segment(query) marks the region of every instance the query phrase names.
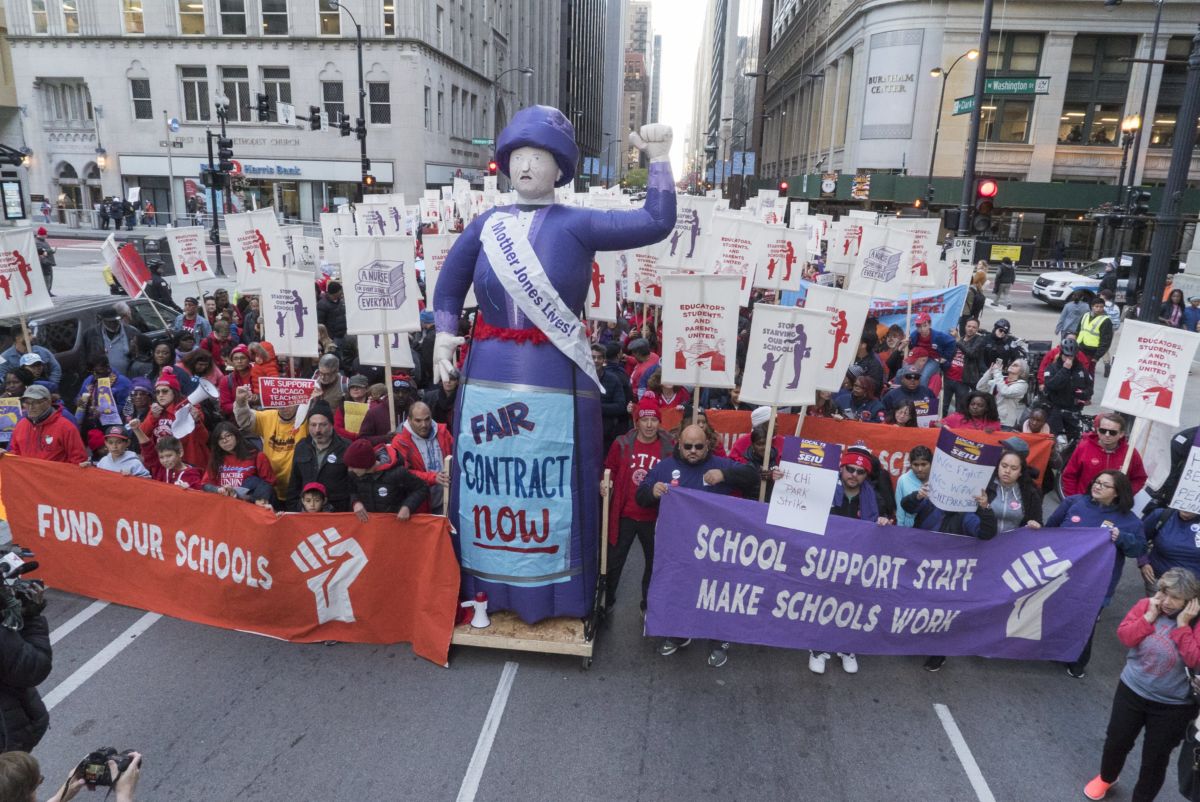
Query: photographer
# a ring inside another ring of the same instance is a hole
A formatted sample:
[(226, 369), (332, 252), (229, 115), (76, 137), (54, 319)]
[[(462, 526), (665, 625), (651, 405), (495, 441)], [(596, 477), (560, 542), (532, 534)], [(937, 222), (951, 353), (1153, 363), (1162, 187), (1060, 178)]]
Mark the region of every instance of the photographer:
[[(11, 752), (0, 755), (0, 800), (16, 802), (37, 802), (37, 788), (43, 782), (38, 761), (26, 752)], [(129, 767), (119, 772), (117, 761), (108, 760), (108, 768), (116, 802), (132, 802), (140, 774), (141, 755), (134, 752)], [(73, 770), (64, 783), (46, 802), (66, 802), (74, 798), (86, 785), (80, 765)]]
[(0, 752), (19, 750), (31, 752), (48, 729), (49, 714), (36, 689), (50, 674), (52, 666), (52, 651), (50, 643), (48, 622), (41, 612), (44, 607), (39, 588), (29, 597), (21, 600), (25, 620), (18, 630), (0, 626)]

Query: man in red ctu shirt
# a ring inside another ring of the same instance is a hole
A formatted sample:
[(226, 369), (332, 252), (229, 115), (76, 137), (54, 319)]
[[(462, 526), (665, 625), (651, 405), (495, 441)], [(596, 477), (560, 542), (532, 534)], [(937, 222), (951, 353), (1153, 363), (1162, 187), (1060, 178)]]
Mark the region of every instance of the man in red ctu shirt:
[(10, 453), (33, 458), (78, 465), (90, 459), (77, 426), (58, 409), (53, 407), (50, 392), (46, 387), (34, 384), (26, 388), (21, 398), (24, 416), (15, 426), (9, 448)]
[(624, 565), (635, 540), (641, 544), (645, 561), (641, 591), (641, 611), (645, 611), (653, 561), (654, 532), (658, 509), (639, 506), (636, 501), (636, 491), (648, 471), (661, 460), (673, 454), (674, 443), (670, 435), (660, 430), (659, 410), (653, 395), (647, 395), (640, 400), (635, 410), (635, 428), (614, 440), (604, 465), (611, 471), (613, 484), (608, 537), (613, 550), (608, 557), (606, 607), (610, 610), (614, 604), (616, 591)]

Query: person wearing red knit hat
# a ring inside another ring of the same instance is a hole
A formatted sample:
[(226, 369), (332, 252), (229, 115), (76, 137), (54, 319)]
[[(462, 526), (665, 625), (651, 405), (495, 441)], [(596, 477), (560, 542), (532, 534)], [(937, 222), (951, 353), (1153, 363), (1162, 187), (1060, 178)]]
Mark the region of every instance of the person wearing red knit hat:
[(179, 379), (173, 371), (163, 370), (155, 384), (155, 402), (151, 405), (149, 413), (140, 425), (141, 430), (155, 443), (165, 437), (174, 436), (173, 425), (177, 415), (182, 409), (194, 419), (194, 430), (179, 439), (183, 447), (183, 456), (186, 464), (198, 466), (206, 465), (210, 458), (208, 445), (209, 433), (205, 425), (203, 415), (198, 408), (189, 404), (181, 392)]
[(408, 520), (428, 497), (428, 489), (424, 481), (409, 471), (395, 448), (389, 444), (374, 447), (368, 440), (360, 438), (352, 442), (343, 455), (342, 460), (350, 475), (350, 495), (351, 509), (360, 520), (366, 522), (370, 512), (394, 512), (399, 520)]
[(620, 577), (635, 539), (641, 544), (644, 560), (641, 593), (641, 609), (644, 614), (653, 561), (654, 532), (658, 511), (657, 507), (643, 507), (636, 502), (636, 492), (646, 473), (660, 461), (670, 456), (674, 448), (673, 438), (660, 428), (660, 414), (655, 396), (647, 393), (638, 403), (634, 410), (635, 428), (617, 437), (608, 451), (604, 467), (611, 471), (612, 487), (609, 495), (611, 503), (607, 536), (613, 549), (609, 556), (606, 578), (606, 612), (612, 610)]

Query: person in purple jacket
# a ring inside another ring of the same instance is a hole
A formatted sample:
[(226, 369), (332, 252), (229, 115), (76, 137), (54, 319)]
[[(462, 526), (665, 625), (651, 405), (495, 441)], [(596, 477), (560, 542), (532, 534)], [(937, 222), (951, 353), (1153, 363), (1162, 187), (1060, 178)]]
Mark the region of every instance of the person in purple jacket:
[(464, 599), (486, 591), (491, 610), (511, 610), (529, 624), (550, 617), (584, 617), (592, 611), (598, 571), (599, 481), (603, 457), (599, 383), (580, 318), (590, 282), (592, 261), (596, 250), (628, 250), (659, 242), (670, 234), (676, 219), (675, 190), (668, 159), (672, 135), (668, 126), (648, 125), (629, 137), (651, 160), (644, 207), (626, 211), (605, 211), (555, 204), (555, 188), (570, 185), (579, 156), (573, 126), (558, 109), (533, 105), (518, 112), (497, 139), (496, 160), (518, 195), (519, 203), (491, 209), (472, 221), (450, 250), (439, 278), (433, 304), (436, 331), (433, 358), (435, 383), (448, 373), (460, 344), (459, 321), (467, 291), (473, 284), (479, 307), (456, 407), (449, 517), (455, 529), (454, 544), (461, 563)]

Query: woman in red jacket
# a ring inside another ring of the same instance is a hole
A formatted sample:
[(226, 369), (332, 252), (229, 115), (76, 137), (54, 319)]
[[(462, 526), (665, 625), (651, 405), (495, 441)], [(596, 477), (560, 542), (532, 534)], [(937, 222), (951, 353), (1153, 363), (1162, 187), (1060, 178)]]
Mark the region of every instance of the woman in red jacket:
[(252, 445), (234, 424), (224, 421), (215, 426), (210, 439), (210, 457), (204, 480), (204, 490), (227, 496), (252, 500), (262, 506), (271, 507), (269, 499), (274, 495), (275, 474), (266, 455)]
[(208, 439), (209, 433), (205, 425), (202, 412), (196, 407), (192, 406), (181, 395), (179, 380), (173, 372), (164, 371), (155, 383), (155, 401), (150, 408), (150, 412), (139, 428), (156, 443), (164, 437), (174, 436), (173, 425), (177, 414), (182, 409), (194, 419), (194, 430), (180, 438), (183, 447), (184, 463), (198, 466), (207, 464), (209, 457)]

